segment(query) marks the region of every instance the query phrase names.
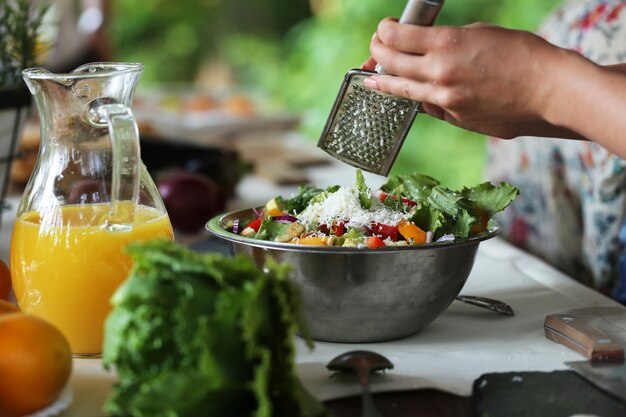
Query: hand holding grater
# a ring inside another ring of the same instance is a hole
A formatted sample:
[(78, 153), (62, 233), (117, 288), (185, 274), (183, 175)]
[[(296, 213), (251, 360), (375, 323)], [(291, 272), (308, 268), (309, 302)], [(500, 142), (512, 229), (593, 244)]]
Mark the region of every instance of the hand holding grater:
[[(363, 80), (374, 74), (384, 74), (384, 70), (378, 65), (375, 72), (366, 70), (354, 69), (347, 72), (317, 146), (339, 160), (369, 172), (387, 176), (419, 110), (420, 103), (412, 100), (370, 89), (364, 86)], [(445, 0), (409, 0), (400, 19), (400, 23), (428, 26), (433, 24)]]

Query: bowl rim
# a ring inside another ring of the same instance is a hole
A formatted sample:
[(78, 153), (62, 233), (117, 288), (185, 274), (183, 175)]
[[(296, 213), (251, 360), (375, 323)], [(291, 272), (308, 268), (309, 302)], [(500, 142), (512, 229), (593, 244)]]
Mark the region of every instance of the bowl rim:
[(223, 226), (224, 221), (230, 218), (235, 219), (239, 219), (254, 216), (254, 210), (258, 210), (263, 207), (252, 208), (235, 210), (215, 216), (208, 221), (205, 225), (206, 230), (212, 235), (230, 242), (259, 248), (293, 252), (343, 254), (369, 254), (410, 251), (414, 251), (444, 248), (455, 248), (467, 245), (473, 245), (492, 238), (499, 234), (501, 230), (498, 224), (493, 220), (489, 229), (471, 237), (458, 239), (452, 241), (427, 243), (417, 245), (395, 246), (387, 246), (373, 249), (365, 247), (364, 248), (336, 246), (318, 246), (276, 242), (259, 240), (238, 235), (226, 230)]

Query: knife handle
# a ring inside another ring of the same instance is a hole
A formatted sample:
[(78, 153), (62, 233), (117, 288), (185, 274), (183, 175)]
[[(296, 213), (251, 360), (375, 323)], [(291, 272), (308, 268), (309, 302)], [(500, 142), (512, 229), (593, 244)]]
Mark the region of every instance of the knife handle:
[(546, 316), (544, 323), (544, 331), (547, 338), (553, 341), (564, 345), (582, 354), (588, 358), (593, 362), (618, 362), (624, 360), (624, 351), (623, 347), (600, 329), (575, 316), (567, 314), (551, 314)]

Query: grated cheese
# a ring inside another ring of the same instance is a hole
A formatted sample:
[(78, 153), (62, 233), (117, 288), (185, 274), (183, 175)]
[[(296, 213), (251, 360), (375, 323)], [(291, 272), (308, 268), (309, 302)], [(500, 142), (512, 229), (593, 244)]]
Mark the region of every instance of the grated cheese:
[(319, 225), (331, 225), (335, 221), (343, 222), (348, 227), (362, 228), (370, 225), (373, 223), (379, 223), (393, 226), (397, 226), (402, 220), (410, 217), (410, 213), (393, 211), (381, 202), (379, 197), (375, 193), (372, 199), (372, 205), (369, 210), (363, 209), (360, 204), (357, 190), (351, 187), (340, 187), (338, 190), (330, 194), (323, 202), (311, 204), (297, 216), (298, 221), (304, 224), (309, 228), (315, 228)]

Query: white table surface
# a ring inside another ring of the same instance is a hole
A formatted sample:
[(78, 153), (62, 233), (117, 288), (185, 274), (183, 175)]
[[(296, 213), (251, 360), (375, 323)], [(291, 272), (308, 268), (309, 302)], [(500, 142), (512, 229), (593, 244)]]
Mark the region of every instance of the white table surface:
[[(480, 295), (499, 299), (511, 304), (517, 314), (512, 317), (502, 316), (480, 308), (456, 302), (423, 331), (411, 337), (391, 342), (367, 344), (347, 344), (316, 342), (314, 350), (309, 351), (300, 338), (296, 340), (298, 370), (303, 383), (314, 395), (323, 400), (359, 393), (354, 377), (331, 377), (324, 365), (339, 353), (363, 348), (385, 354), (396, 366), (393, 370), (373, 376), (372, 391), (386, 391), (399, 389), (436, 388), (459, 395), (470, 395), (473, 381), (482, 374), (494, 372), (549, 371), (565, 369), (564, 361), (583, 360), (582, 356), (545, 338), (542, 325), (546, 314), (557, 312), (569, 312), (584, 316), (626, 343), (626, 309), (608, 298), (581, 285), (536, 259), (514, 248), (501, 239), (497, 238), (481, 244), (475, 266), (462, 293)], [(99, 359), (75, 359), (71, 383), (74, 393), (74, 402), (62, 417), (85, 417), (102, 415), (101, 407), (116, 378), (114, 374), (103, 372)]]
[[(411, 337), (395, 341), (372, 344), (345, 344), (317, 342), (313, 351), (309, 351), (300, 338), (296, 339), (298, 371), (304, 384), (317, 398), (326, 399), (359, 393), (359, 389), (353, 378), (331, 377), (324, 365), (338, 354), (351, 350), (366, 349), (385, 354), (396, 365), (393, 370), (374, 376), (372, 390), (377, 391), (422, 388), (438, 388), (455, 394), (470, 395), (474, 380), (484, 373), (516, 371), (549, 371), (565, 369), (564, 361), (581, 360), (582, 356), (544, 338), (542, 324), (547, 313), (571, 312), (585, 317), (626, 344), (626, 308), (598, 293), (585, 287), (536, 258), (510, 245), (499, 237), (480, 244), (475, 266), (462, 293), (496, 298), (509, 303), (517, 314), (513, 317), (506, 317), (477, 307), (456, 302), (423, 331)], [(104, 416), (101, 407), (117, 376), (103, 370), (99, 359), (75, 359), (71, 382), (74, 398), (72, 405), (60, 416), (67, 417)], [(248, 207), (259, 204), (278, 194), (289, 195), (298, 187), (279, 187), (249, 176), (238, 187), (238, 199), (232, 202), (232, 207)], [(354, 181), (354, 169), (340, 164), (310, 170), (315, 185), (326, 186), (334, 184), (351, 185)], [(5, 213), (0, 231), (0, 256), (7, 260), (10, 216)], [(369, 187), (378, 187), (384, 179), (374, 175), (365, 175)]]

